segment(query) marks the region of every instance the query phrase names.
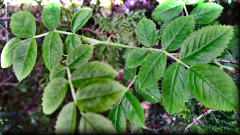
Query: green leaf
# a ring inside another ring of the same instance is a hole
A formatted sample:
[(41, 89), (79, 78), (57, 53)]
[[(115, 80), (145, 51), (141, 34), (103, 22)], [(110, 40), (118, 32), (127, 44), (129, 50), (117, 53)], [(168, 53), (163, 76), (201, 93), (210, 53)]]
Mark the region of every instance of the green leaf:
[(126, 89), (123, 85), (116, 81), (110, 79), (106, 79), (103, 78), (99, 79), (93, 79), (87, 82), (88, 83), (83, 83), (80, 85), (76, 94), (77, 104), (80, 110), (88, 112), (100, 112), (108, 110), (108, 109), (118, 101), (123, 96)]
[(58, 118), (57, 119), (55, 129), (56, 127), (56, 134), (73, 134), (75, 130), (77, 115), (77, 111), (76, 106), (74, 102), (71, 102), (69, 103), (64, 106), (59, 114)]
[(138, 127), (140, 126), (141, 127), (145, 126), (144, 123), (144, 114), (141, 106), (138, 100), (135, 96), (128, 92), (126, 92), (122, 99), (122, 104), (121, 102), (124, 112), (124, 113), (126, 117), (130, 122), (134, 124)]
[(142, 44), (147, 47), (152, 47), (154, 44), (156, 39), (157, 33), (156, 34), (157, 29), (156, 31), (156, 25), (153, 23), (154, 22), (148, 19), (143, 19), (138, 23), (137, 27), (137, 31), (136, 29), (137, 33), (136, 32), (137, 36), (137, 40)]
[(233, 30), (231, 26), (219, 26), (215, 25), (213, 26), (209, 26), (201, 29), (191, 34), (183, 43), (181, 48), (179, 58), (185, 63), (190, 65), (204, 63), (208, 63), (212, 61), (215, 58), (220, 55), (227, 46), (231, 37)]
[(66, 64), (67, 66), (72, 69), (73, 68), (77, 68), (81, 65), (87, 62), (88, 62), (88, 60), (92, 57), (93, 53), (93, 47), (88, 45), (83, 45), (79, 46), (70, 52), (68, 56), (67, 55)]
[(71, 34), (69, 35), (68, 35), (65, 42), (65, 46), (67, 54), (71, 53), (69, 52), (71, 51), (75, 48), (81, 45), (82, 43), (79, 36), (75, 34)]
[(57, 26), (60, 16), (61, 7), (60, 6), (58, 3), (50, 3), (46, 5), (45, 4), (42, 14), (42, 20), (45, 26), (46, 26), (50, 29), (55, 30)]
[(138, 68), (128, 68), (125, 64), (124, 69), (123, 77), (128, 80), (129, 79), (133, 79), (131, 78), (135, 77), (137, 69)]
[(2, 68), (6, 68), (12, 65), (13, 63), (13, 54), (14, 50), (18, 45), (21, 41), (21, 39), (14, 37), (16, 38), (13, 38), (7, 42), (7, 43), (4, 47), (1, 54), (1, 66)]
[(140, 89), (137, 79), (135, 79), (134, 84), (135, 91), (140, 95), (147, 101), (152, 103), (156, 103), (160, 102), (160, 91), (157, 84), (155, 84), (147, 88), (144, 88)]
[(180, 48), (183, 42), (192, 32), (194, 28), (194, 20), (192, 16), (187, 16), (185, 17), (181, 17), (175, 20), (165, 29), (164, 33), (165, 33), (162, 37), (162, 47), (167, 51), (172, 51), (177, 49)]
[(72, 32), (75, 32), (83, 26), (88, 20), (91, 16), (92, 14), (92, 9), (90, 8), (83, 8), (79, 10), (74, 16), (71, 23), (71, 28)]
[(51, 70), (55, 65), (59, 64), (62, 58), (63, 52), (63, 46), (62, 41), (58, 33), (56, 32), (49, 32), (44, 39), (43, 44), (42, 53), (44, 62), (48, 69)]
[(24, 11), (20, 11), (18, 12), (13, 14), (11, 18), (10, 25), (12, 31), (14, 35), (18, 37), (23, 38), (33, 37), (35, 35), (36, 29), (36, 23), (34, 18), (32, 14), (28, 12)]
[(66, 79), (59, 77), (60, 78), (56, 78), (50, 81), (46, 87), (45, 87), (42, 100), (43, 100), (42, 104), (43, 108), (43, 112), (46, 114), (50, 114), (54, 112), (59, 106), (62, 102), (65, 97), (68, 87), (68, 81)]
[(239, 110), (239, 105), (238, 92), (236, 87), (233, 81), (230, 76), (220, 69), (214, 66), (205, 64), (197, 64), (193, 66), (192, 66), (188, 69), (189, 77), (189, 88), (196, 99), (200, 101), (200, 103), (211, 108), (215, 110), (226, 111)]
[(163, 76), (166, 65), (166, 54), (159, 51), (153, 53), (148, 57), (146, 61), (144, 61), (140, 69), (138, 77), (138, 80), (140, 88), (146, 88), (151, 86), (157, 83), (159, 79)]
[(37, 55), (37, 44), (35, 39), (30, 38), (25, 40), (24, 40), (20, 42), (14, 50), (13, 55), (13, 69), (19, 81), (23, 80), (29, 73), (30, 75), (31, 70), (32, 70), (34, 65), (36, 61)]
[(109, 113), (109, 120), (113, 121), (112, 122), (112, 123), (119, 133), (120, 133), (124, 134), (126, 131), (126, 118), (122, 107), (120, 107), (122, 106), (118, 104), (114, 106)]
[(183, 9), (183, 2), (180, 0), (171, 0), (166, 2), (165, 2), (157, 6), (154, 10), (152, 14), (152, 19), (154, 19), (156, 21), (160, 22), (164, 22), (174, 17), (179, 15)]
[(94, 62), (90, 62), (83, 65), (82, 65), (78, 68), (72, 73), (72, 77), (71, 77), (73, 85), (76, 87), (77, 87), (82, 83), (87, 80), (90, 80), (94, 78), (108, 78), (113, 79), (117, 76), (118, 72), (115, 71), (111, 66), (106, 63), (95, 61)]
[(67, 72), (66, 67), (60, 64), (56, 64), (58, 65), (54, 66), (50, 72), (50, 80), (52, 80), (56, 78), (61, 77), (65, 78)]
[(166, 28), (169, 24), (175, 20), (180, 17), (183, 17), (181, 16), (177, 16), (175, 17), (174, 17), (164, 22), (162, 26), (160, 28), (160, 34), (163, 35)]
[(223, 8), (221, 5), (213, 3), (203, 3), (201, 4), (200, 4), (191, 11), (190, 15), (193, 15), (195, 20), (196, 24), (206, 24), (211, 22), (217, 18), (220, 14), (222, 12)]
[(204, 2), (204, 0), (186, 0), (185, 3), (185, 5), (192, 5), (199, 4)]
[(117, 134), (117, 132), (113, 125), (112, 126), (112, 122), (103, 116), (98, 114), (91, 113), (87, 112), (89, 113), (85, 113), (81, 118), (79, 128), (80, 134)]
[(162, 98), (164, 107), (169, 114), (170, 115), (171, 115), (179, 111), (180, 111), (181, 108), (184, 107), (185, 103), (186, 102), (188, 98), (189, 90), (187, 81), (188, 79), (188, 75), (186, 69), (179, 63), (175, 62), (175, 63), (169, 66), (164, 75), (162, 81), (162, 91), (161, 89), (162, 94)]
[(128, 68), (132, 68), (136, 67), (142, 63), (148, 56), (150, 52), (150, 50), (141, 48), (142, 49), (138, 48), (140, 49), (136, 49), (131, 52), (128, 56), (127, 61), (126, 59), (126, 64)]

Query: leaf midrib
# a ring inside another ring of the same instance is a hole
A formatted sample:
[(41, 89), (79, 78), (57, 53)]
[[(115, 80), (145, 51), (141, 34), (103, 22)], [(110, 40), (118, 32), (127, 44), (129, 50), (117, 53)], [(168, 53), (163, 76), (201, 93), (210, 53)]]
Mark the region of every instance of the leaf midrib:
[[(29, 30), (28, 27), (25, 26), (23, 23), (21, 23), (22, 21), (18, 19), (17, 16), (16, 18), (19, 24), (22, 24), (24, 26), (24, 28), (26, 28), (30, 34), (32, 34), (31, 31)], [(30, 19), (30, 18), (29, 18)], [(20, 22), (20, 23), (19, 22)]]
[(72, 62), (71, 63), (70, 65), (69, 63), (69, 67), (73, 66), (77, 63), (74, 62), (79, 61), (79, 59), (80, 59), (85, 55), (86, 57), (85, 53), (86, 55), (89, 51), (90, 50), (92, 49), (90, 48), (89, 48), (84, 51), (86, 52), (84, 52), (76, 59)]
[[(171, 103), (173, 103), (172, 100), (173, 86), (175, 83), (174, 83), (176, 79), (176, 73), (179, 67), (179, 64), (178, 66), (179, 63), (177, 63), (177, 67), (175, 69), (177, 70), (174, 71), (173, 76), (172, 85), (170, 86), (172, 86), (170, 90), (170, 96), (171, 94), (170, 99), (171, 97), (170, 101), (171, 99)], [(172, 109), (172, 107), (171, 109), (172, 104), (170, 104), (170, 114)]]
[[(145, 56), (146, 53), (149, 53), (149, 50), (145, 51), (147, 52), (143, 52), (145, 53), (143, 54), (132, 62), (130, 66), (133, 65), (135, 65), (135, 62), (138, 61), (140, 61), (138, 60)], [(143, 59), (142, 61), (144, 61)], [(138, 63), (138, 65), (139, 65), (139, 64)]]

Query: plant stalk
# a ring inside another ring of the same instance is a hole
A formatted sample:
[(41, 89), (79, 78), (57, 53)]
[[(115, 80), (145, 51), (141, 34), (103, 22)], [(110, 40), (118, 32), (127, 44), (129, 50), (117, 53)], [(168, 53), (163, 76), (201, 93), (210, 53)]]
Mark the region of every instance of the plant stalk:
[(48, 33), (49, 32), (42, 34), (33, 36), (33, 38), (38, 38), (46, 36)]
[(188, 12), (186, 8), (185, 4), (183, 4), (185, 13), (186, 13), (186, 16), (188, 16)]
[(67, 67), (67, 73), (69, 82), (72, 95), (73, 99), (75, 104), (77, 104), (76, 96), (75, 91), (72, 84), (71, 75), (70, 69)]

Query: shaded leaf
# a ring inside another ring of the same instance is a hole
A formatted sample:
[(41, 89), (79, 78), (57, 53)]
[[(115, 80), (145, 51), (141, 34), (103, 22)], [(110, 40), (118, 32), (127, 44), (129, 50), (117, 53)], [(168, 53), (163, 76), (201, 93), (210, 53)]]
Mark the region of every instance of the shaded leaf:
[(114, 106), (109, 113), (109, 120), (113, 121), (112, 122), (112, 123), (119, 133), (125, 133), (126, 131), (126, 118), (123, 110), (120, 104), (118, 104)]
[(88, 20), (91, 16), (92, 14), (92, 9), (90, 8), (83, 8), (79, 10), (74, 16), (71, 22), (71, 28), (72, 32), (75, 32), (83, 26)]
[(197, 31), (192, 33), (183, 43), (181, 48), (179, 58), (185, 63), (191, 65), (199, 63), (208, 63), (212, 61), (215, 58), (220, 55), (227, 46), (231, 37), (232, 33), (233, 30), (231, 26), (219, 26), (216, 25), (212, 26), (208, 26)]
[(75, 48), (81, 45), (82, 43), (79, 36), (75, 34), (71, 34), (69, 35), (68, 35), (65, 42), (65, 46), (67, 54), (71, 53), (69, 52), (71, 51)]
[(77, 68), (81, 65), (87, 62), (88, 62), (88, 60), (92, 57), (93, 51), (93, 47), (88, 45), (82, 45), (75, 48), (75, 49), (71, 51), (67, 57), (66, 61), (66, 65), (70, 68)]
[(159, 51), (153, 53), (148, 57), (146, 61), (144, 61), (140, 69), (138, 77), (138, 81), (140, 88), (146, 88), (151, 86), (157, 83), (159, 79), (163, 76), (165, 70), (166, 64), (166, 54)]
[(45, 4), (42, 14), (42, 20), (45, 26), (46, 26), (50, 29), (55, 30), (57, 26), (60, 16), (60, 12), (61, 8), (59, 4), (57, 3), (50, 3), (46, 5)]
[(127, 61), (126, 59), (126, 64), (128, 68), (132, 68), (136, 67), (142, 63), (148, 56), (150, 52), (150, 50), (146, 49), (142, 49), (143, 48), (139, 49), (136, 49), (131, 52), (128, 56)]
[(30, 38), (25, 40), (24, 40), (20, 42), (14, 50), (13, 55), (13, 69), (19, 81), (23, 80), (23, 79), (28, 76), (33, 68), (36, 61), (37, 55), (37, 44), (35, 39)]
[(128, 68), (125, 64), (124, 69), (123, 77), (126, 79), (133, 79), (131, 78), (135, 77), (137, 69), (138, 68)]
[(113, 125), (112, 126), (112, 122), (103, 116), (102, 115), (86, 112), (81, 118), (79, 128), (80, 134), (117, 134), (117, 132)]
[(57, 119), (55, 129), (56, 127), (56, 134), (73, 134), (75, 130), (76, 124), (77, 115), (77, 111), (76, 106), (74, 102), (71, 102), (69, 103), (64, 106), (59, 114), (58, 118)]
[(42, 100), (43, 112), (46, 114), (50, 114), (54, 112), (59, 106), (62, 102), (65, 97), (68, 87), (68, 81), (66, 79), (59, 77), (60, 78), (56, 78), (50, 81), (46, 87), (45, 86)]
[(11, 18), (10, 25), (12, 31), (14, 35), (18, 37), (23, 38), (33, 37), (35, 35), (36, 29), (36, 23), (34, 17), (31, 13), (24, 11), (20, 11), (18, 12), (13, 14)]
[(214, 66), (205, 64), (197, 64), (193, 66), (192, 66), (188, 69), (189, 77), (189, 88), (196, 99), (200, 101), (200, 103), (211, 108), (215, 110), (226, 111), (238, 110), (239, 109), (239, 105), (238, 92), (236, 87), (233, 81), (230, 76), (220, 69)]
[(15, 37), (15, 38), (10, 39), (4, 47), (1, 54), (1, 66), (2, 68), (6, 68), (12, 65), (13, 63), (13, 56), (14, 50), (21, 41), (21, 39)]
[(65, 78), (67, 72), (66, 67), (60, 64), (56, 64), (58, 65), (54, 66), (50, 72), (50, 80), (52, 80), (56, 78), (61, 77)]
[(48, 69), (51, 70), (55, 65), (59, 64), (62, 58), (63, 52), (63, 44), (61, 39), (58, 33), (52, 31), (48, 33), (44, 39), (43, 43), (42, 52), (44, 62)]
[(169, 66), (164, 75), (162, 81), (162, 91), (161, 89), (162, 94), (162, 98), (164, 107), (169, 114), (170, 115), (178, 112), (181, 108), (185, 106), (185, 102), (186, 102), (188, 98), (189, 90), (187, 81), (188, 79), (188, 75), (186, 69), (179, 63), (175, 62), (175, 63)]

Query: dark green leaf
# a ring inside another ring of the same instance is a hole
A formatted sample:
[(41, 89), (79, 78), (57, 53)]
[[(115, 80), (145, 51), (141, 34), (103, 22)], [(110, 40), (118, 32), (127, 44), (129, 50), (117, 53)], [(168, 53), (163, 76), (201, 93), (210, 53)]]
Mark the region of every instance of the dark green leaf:
[(111, 120), (114, 126), (117, 130), (118, 132), (123, 134), (124, 133), (126, 132), (126, 118), (123, 110), (120, 104), (116, 104), (118, 105), (115, 105), (109, 113), (109, 120)]
[(88, 20), (91, 16), (92, 14), (92, 9), (90, 8), (83, 8), (79, 10), (74, 16), (71, 23), (71, 28), (72, 32), (75, 32), (83, 26)]
[(123, 77), (126, 79), (133, 79), (131, 78), (135, 77), (137, 69), (138, 68), (128, 68), (125, 64), (124, 69)]
[(148, 56), (150, 52), (150, 50), (146, 49), (136, 49), (132, 51), (128, 56), (127, 61), (126, 59), (126, 64), (128, 68), (132, 68), (136, 67), (142, 63)]
[(82, 43), (79, 36), (75, 34), (71, 34), (69, 35), (68, 35), (65, 42), (65, 46), (67, 54), (71, 53), (69, 52), (71, 51), (75, 48), (81, 45)]
[(52, 80), (56, 78), (61, 77), (65, 78), (67, 72), (66, 67), (60, 64), (59, 64), (55, 66), (54, 66), (50, 72), (50, 80)]
[(58, 21), (60, 17), (60, 12), (61, 8), (58, 3), (50, 3), (46, 5), (45, 4), (42, 14), (42, 20), (44, 24), (45, 25), (50, 29), (55, 30), (57, 26)]
[(183, 17), (181, 16), (177, 16), (175, 17), (174, 17), (164, 22), (162, 26), (160, 28), (160, 34), (163, 35), (165, 30), (168, 25), (176, 19), (180, 17)]

